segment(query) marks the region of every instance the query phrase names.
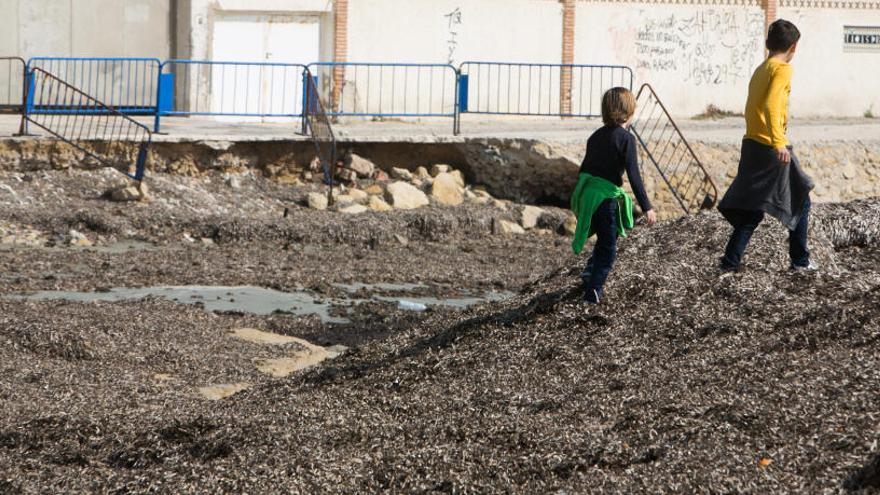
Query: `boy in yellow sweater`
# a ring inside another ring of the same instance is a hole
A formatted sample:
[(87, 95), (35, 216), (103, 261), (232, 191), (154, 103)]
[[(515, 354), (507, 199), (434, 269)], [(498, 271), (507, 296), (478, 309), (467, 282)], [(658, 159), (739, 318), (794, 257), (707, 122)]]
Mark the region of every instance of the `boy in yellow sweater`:
[(807, 236), (810, 206), (809, 192), (814, 187), (811, 179), (804, 174), (786, 136), (788, 117), (788, 107), (792, 73), (791, 63), (801, 34), (793, 23), (779, 19), (770, 26), (766, 42), (769, 57), (755, 70), (749, 85), (749, 92), (745, 110), (746, 128), (737, 175), (718, 207), (721, 212), (734, 228), (719, 267), (724, 271), (740, 269), (743, 254), (754, 231), (766, 213), (779, 219), (789, 230), (789, 244), (790, 266), (792, 270), (815, 270), (807, 245)]

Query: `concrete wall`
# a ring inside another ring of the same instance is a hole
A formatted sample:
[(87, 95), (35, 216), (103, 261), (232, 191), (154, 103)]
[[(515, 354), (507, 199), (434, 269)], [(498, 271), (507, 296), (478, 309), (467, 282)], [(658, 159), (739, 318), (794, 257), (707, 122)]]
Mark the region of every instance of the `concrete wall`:
[(0, 35), (0, 53), (25, 57), (40, 56), (80, 56), (149, 57), (168, 58), (172, 52), (172, 0), (0, 0), (0, 15), (4, 20), (4, 26)]
[[(0, 34), (0, 56), (19, 56), (26, 59), (37, 56), (72, 57), (146, 57), (169, 58), (173, 52), (173, 0), (0, 0), (0, 16), (4, 21)], [(0, 62), (0, 105), (19, 102), (22, 80), (18, 68)]]
[(646, 81), (651, 84), (673, 114), (691, 116), (704, 110), (708, 104), (739, 112), (743, 108), (749, 79), (754, 68), (763, 59), (764, 17), (762, 8), (742, 6), (662, 5), (655, 4), (582, 2), (577, 6), (575, 63), (628, 65), (635, 70), (636, 87)]
[(349, 0), (349, 61), (458, 63), (465, 61), (559, 62), (561, 58), (562, 38), (562, 6), (557, 0)]
[(794, 70), (791, 99), (791, 113), (796, 116), (824, 115), (843, 116), (861, 116), (872, 107), (874, 115), (880, 115), (880, 51), (850, 52), (843, 49), (843, 26), (880, 26), (880, 9), (863, 10), (815, 9), (780, 8), (779, 17), (795, 22), (803, 35), (796, 56), (792, 63)]

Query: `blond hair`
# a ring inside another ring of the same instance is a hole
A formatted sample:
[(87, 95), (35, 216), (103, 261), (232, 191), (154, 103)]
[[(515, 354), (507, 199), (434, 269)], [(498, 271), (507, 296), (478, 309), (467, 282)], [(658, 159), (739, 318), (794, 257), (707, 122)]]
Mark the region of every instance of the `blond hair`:
[(636, 105), (635, 97), (631, 91), (622, 87), (616, 87), (609, 90), (603, 95), (601, 107), (602, 119), (606, 125), (622, 125), (628, 121), (634, 114)]

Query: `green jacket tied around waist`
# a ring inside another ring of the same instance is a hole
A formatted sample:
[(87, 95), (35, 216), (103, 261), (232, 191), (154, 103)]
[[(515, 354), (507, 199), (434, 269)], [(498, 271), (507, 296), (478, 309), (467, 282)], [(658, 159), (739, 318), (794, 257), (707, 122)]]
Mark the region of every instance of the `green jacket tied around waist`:
[(573, 250), (577, 255), (582, 251), (587, 239), (595, 233), (595, 228), (590, 224), (593, 215), (601, 203), (609, 199), (615, 199), (619, 202), (617, 227), (618, 233), (621, 237), (626, 237), (626, 229), (632, 229), (634, 225), (632, 200), (622, 188), (605, 179), (586, 173), (580, 173), (578, 183), (571, 198), (571, 209), (577, 218), (577, 225), (572, 245)]

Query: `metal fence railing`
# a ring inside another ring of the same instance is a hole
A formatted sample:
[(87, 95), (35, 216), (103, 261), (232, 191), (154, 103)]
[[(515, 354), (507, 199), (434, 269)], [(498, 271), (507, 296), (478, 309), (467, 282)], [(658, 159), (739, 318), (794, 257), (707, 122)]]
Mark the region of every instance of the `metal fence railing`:
[[(464, 62), (458, 69), (449, 64), (325, 62), (309, 64), (190, 60), (160, 60), (153, 58), (106, 58), (36, 57), (29, 60), (22, 71), (39, 68), (78, 88), (121, 113), (154, 116), (153, 132), (160, 131), (162, 116), (209, 116), (249, 121), (300, 119), (305, 133), (306, 75), (307, 71), (329, 117), (425, 118), (430, 117), (452, 117), (454, 134), (459, 134), (461, 114), (579, 117), (595, 117), (601, 114), (601, 94), (615, 86), (633, 87), (633, 71), (627, 66), (489, 62)], [(17, 83), (22, 91), (28, 91), (24, 75), (16, 82), (13, 66), (24, 63), (20, 58), (0, 58), (0, 93), (5, 89), (7, 102), (0, 100), (0, 111), (21, 111), (12, 98)], [(4, 74), (10, 82), (2, 87)]]
[(157, 86), (161, 60), (154, 58), (110, 58), (44, 57), (34, 57), (29, 60), (27, 65), (28, 71), (38, 68), (51, 74), (97, 99), (120, 113), (151, 115), (155, 113), (157, 104)]
[(324, 180), (330, 187), (328, 191), (328, 202), (332, 203), (332, 187), (336, 169), (337, 153), (335, 136), (318, 88), (315, 82), (315, 77), (307, 70), (305, 79), (305, 104), (303, 122), (305, 127), (304, 132), (311, 136), (320, 165), (324, 175)]
[(25, 92), (25, 80), (26, 62), (21, 57), (0, 57), (0, 113), (21, 113), (24, 104)]
[(630, 127), (631, 132), (636, 136), (645, 157), (652, 163), (673, 196), (687, 215), (701, 209), (710, 209), (716, 204), (718, 194), (716, 185), (686, 140), (652, 87), (648, 84), (643, 84), (637, 95), (637, 110)]
[(188, 116), (193, 115), (225, 117), (266, 118), (301, 118), (303, 114), (303, 79), (306, 67), (300, 64), (253, 62), (177, 60), (163, 61), (159, 87), (159, 104), (154, 131), (159, 130), (161, 116)]
[(104, 166), (113, 167), (138, 181), (143, 179), (149, 145), (153, 135), (147, 127), (60, 78), (40, 68), (31, 68), (28, 75), (29, 86), (25, 108), (22, 119), (75, 147)]
[(463, 62), (460, 67), (459, 91), (460, 113), (500, 115), (582, 117), (594, 117), (601, 114), (601, 98), (603, 93), (612, 87), (621, 86), (633, 89), (633, 74), (631, 68), (623, 66), (489, 62)]
[(447, 64), (363, 63), (328, 63), (309, 63), (309, 70), (318, 82), (318, 88), (323, 100), (327, 102), (328, 114), (334, 116), (404, 117), (454, 117), (456, 112), (457, 69)]

